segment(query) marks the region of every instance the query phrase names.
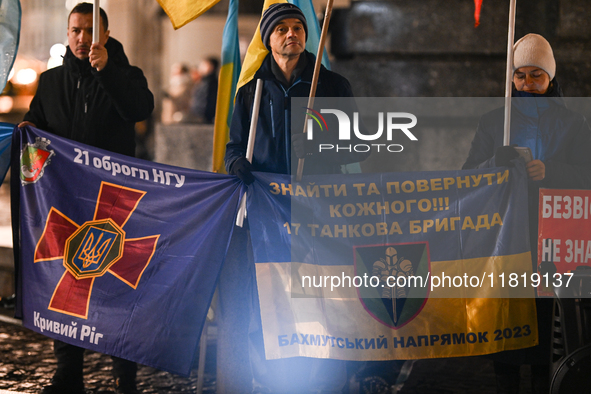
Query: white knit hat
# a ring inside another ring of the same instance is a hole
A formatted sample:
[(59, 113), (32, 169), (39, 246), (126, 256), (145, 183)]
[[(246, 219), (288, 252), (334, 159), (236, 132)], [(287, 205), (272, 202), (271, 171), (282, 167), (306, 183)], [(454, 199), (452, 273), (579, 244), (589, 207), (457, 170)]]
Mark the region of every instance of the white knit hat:
[(514, 44), (514, 66), (513, 71), (521, 67), (531, 66), (538, 67), (545, 71), (549, 76), (551, 81), (554, 78), (556, 69), (556, 65), (551, 46), (545, 38), (537, 34), (530, 33), (523, 37)]

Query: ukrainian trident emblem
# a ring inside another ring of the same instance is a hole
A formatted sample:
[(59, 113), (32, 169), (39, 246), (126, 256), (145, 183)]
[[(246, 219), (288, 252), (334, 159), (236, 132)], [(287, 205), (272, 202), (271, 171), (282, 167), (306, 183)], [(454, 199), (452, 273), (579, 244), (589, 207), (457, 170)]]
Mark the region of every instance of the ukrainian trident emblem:
[(108, 183), (102, 181), (93, 219), (79, 226), (54, 207), (50, 210), (44, 231), (36, 246), (34, 262), (62, 259), (66, 269), (53, 294), (48, 309), (58, 312), (84, 318), (88, 317), (88, 309), (94, 281), (107, 273), (113, 275), (132, 288), (136, 289), (143, 273), (147, 267), (155, 251), (159, 235), (130, 239), (123, 228), (134, 211), (145, 192)]

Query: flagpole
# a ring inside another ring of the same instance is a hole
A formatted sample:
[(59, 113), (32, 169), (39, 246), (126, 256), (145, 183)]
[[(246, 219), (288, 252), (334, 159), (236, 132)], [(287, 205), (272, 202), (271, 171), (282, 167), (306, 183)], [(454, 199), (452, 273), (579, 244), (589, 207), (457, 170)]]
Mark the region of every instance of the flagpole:
[(93, 7), (93, 33), (92, 42), (94, 43), (98, 43), (99, 41), (100, 18), (100, 0), (94, 0)]
[[(321, 34), (319, 41), (313, 76), (307, 108), (313, 108), (316, 89), (319, 77), (323, 53), (333, 6), (333, 0), (328, 0), (323, 23)], [(304, 164), (304, 158), (299, 158), (298, 163), (296, 182), (300, 182), (302, 177)], [(306, 127), (309, 116), (307, 111), (304, 123), (304, 128), (303, 132), (306, 133)]]
[[(258, 121), (258, 117), (262, 92), (263, 80), (258, 78), (256, 85), (254, 101), (249, 132), (246, 154), (246, 158), (251, 164), (252, 162), (256, 133), (256, 129)], [(236, 220), (236, 225), (242, 228), (244, 219), (246, 216), (246, 192), (245, 192), (240, 202), (240, 206)]]
[(511, 0), (510, 2), (507, 49), (507, 61), (505, 91), (504, 132), (504, 140), (503, 144), (506, 146), (510, 145), (510, 132), (511, 110), (511, 103), (512, 85), (513, 75), (514, 55), (513, 51), (514, 41), (516, 0)]

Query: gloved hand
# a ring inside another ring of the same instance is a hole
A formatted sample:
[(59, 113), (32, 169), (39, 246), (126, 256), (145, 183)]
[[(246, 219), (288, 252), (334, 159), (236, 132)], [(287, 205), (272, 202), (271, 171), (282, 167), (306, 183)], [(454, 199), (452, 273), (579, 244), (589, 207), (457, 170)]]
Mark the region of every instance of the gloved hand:
[(298, 133), (296, 134), (292, 134), (291, 141), (292, 147), (295, 154), (297, 158), (301, 159), (314, 153), (314, 142), (307, 139), (305, 133)]
[(255, 179), (251, 171), (252, 164), (244, 157), (241, 157), (235, 160), (230, 169), (230, 175), (235, 175), (247, 185), (249, 185), (253, 183)]
[(495, 161), (497, 167), (505, 166), (512, 167), (515, 165), (510, 161), (518, 157), (519, 157), (519, 153), (515, 150), (513, 146), (502, 146), (497, 148), (495, 152)]

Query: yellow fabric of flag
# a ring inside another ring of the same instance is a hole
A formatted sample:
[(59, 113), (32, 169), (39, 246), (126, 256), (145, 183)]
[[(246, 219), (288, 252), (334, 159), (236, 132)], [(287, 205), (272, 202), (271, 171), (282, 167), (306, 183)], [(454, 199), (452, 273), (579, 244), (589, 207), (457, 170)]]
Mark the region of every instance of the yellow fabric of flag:
[[(235, 94), (239, 88), (251, 80), (261, 65), (268, 52), (261, 39), (259, 26), (256, 30), (249, 46), (242, 65), (239, 78), (236, 80), (232, 77), (241, 66), (235, 63), (223, 64), (226, 63), (222, 60), (223, 65), (220, 74), (220, 81), (218, 93), (214, 131), (213, 155), (212, 171), (218, 173), (226, 173), (224, 162), (224, 158), (226, 145), (229, 139), (229, 129), (233, 107), (233, 101)], [(271, 4), (283, 2), (285, 3), (288, 1), (274, 0), (266, 0), (263, 6), (262, 14)], [(225, 29), (229, 29), (230, 18), (229, 18)], [(231, 97), (227, 94), (232, 91)], [(236, 41), (237, 39), (237, 26), (236, 28)], [(228, 43), (233, 42), (228, 39)]]
[(219, 2), (219, 0), (157, 0), (158, 2), (169, 17), (175, 30), (194, 20)]
[(240, 57), (238, 31), (238, 0), (230, 0), (228, 15), (223, 34), (222, 51), (222, 66), (220, 71), (216, 107), (214, 130), (212, 162), (212, 171), (218, 173), (226, 173), (225, 169), (224, 158), (226, 145), (229, 140), (229, 131), (233, 110), (234, 100), (238, 78), (240, 71)]
[[(260, 34), (260, 22), (257, 28), (249, 46), (243, 62), (241, 72), (237, 86), (237, 90), (253, 79), (254, 75), (261, 65), (264, 59), (269, 52), (263, 43)], [(267, 9), (270, 5), (278, 3), (287, 3), (287, 1), (279, 0), (265, 0), (261, 16)]]

